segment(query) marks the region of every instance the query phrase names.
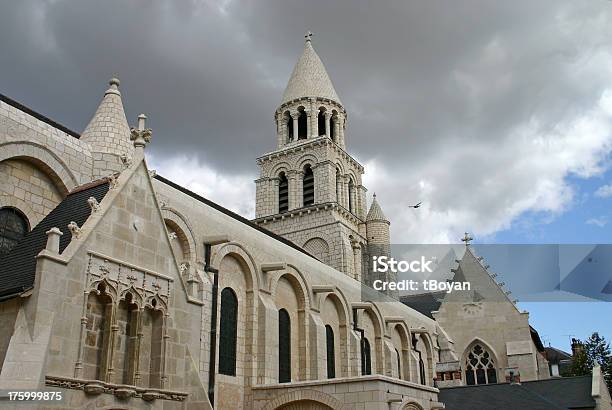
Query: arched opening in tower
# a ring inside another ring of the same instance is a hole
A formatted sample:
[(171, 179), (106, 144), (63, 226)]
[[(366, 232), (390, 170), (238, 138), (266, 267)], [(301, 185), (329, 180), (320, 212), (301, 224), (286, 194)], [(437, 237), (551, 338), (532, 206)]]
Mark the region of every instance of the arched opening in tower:
[(279, 176), (279, 213), (288, 212), (288, 192), (289, 194), (288, 185), (288, 181), (286, 176), (283, 171)]
[(306, 139), (307, 137), (307, 115), (303, 109), (299, 111), (298, 124), (298, 138), (299, 140)]
[(320, 109), (318, 112), (318, 122), (317, 120), (318, 128), (318, 134), (316, 135), (320, 136), (325, 135), (325, 120), (324, 109)]
[(314, 177), (312, 169), (310, 165), (306, 165), (304, 169), (303, 184), (303, 206), (309, 206), (314, 204)]
[(335, 128), (336, 123), (337, 119), (336, 115), (332, 115), (330, 119), (330, 135), (329, 137), (334, 141), (336, 141)]
[(292, 120), (291, 116), (287, 114), (284, 118), (285, 123), (287, 128), (287, 140), (286, 142), (288, 143), (294, 140), (293, 120)]

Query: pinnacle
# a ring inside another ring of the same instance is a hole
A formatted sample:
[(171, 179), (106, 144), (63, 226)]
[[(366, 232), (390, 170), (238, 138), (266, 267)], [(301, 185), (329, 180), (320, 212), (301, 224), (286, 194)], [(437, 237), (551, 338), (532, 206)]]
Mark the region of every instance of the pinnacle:
[(295, 66), (287, 85), (283, 96), (282, 103), (290, 101), (294, 99), (305, 97), (314, 97), (327, 98), (337, 102), (341, 103), (324, 65), (312, 45), (312, 33), (308, 32), (305, 37), (305, 42), (303, 51)]

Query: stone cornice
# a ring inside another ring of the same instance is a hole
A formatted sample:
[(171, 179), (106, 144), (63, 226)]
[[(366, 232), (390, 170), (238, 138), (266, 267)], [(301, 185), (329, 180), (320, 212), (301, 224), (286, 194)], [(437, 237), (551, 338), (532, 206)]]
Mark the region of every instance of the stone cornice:
[(255, 223), (261, 225), (279, 220), (289, 219), (302, 216), (302, 215), (331, 210), (335, 210), (346, 219), (357, 225), (363, 223), (364, 221), (336, 202), (328, 202), (324, 203), (316, 204), (309, 206), (299, 208), (282, 213), (260, 217), (252, 220)]
[(329, 104), (338, 108), (340, 113), (347, 117), (347, 113), (342, 104), (332, 99), (319, 97), (314, 97), (302, 97), (291, 100), (284, 103), (279, 106), (275, 112), (275, 116), (281, 114), (285, 111), (290, 107), (293, 107), (296, 103), (305, 102), (309, 105), (311, 101), (316, 101), (324, 103)]
[(350, 163), (358, 169), (360, 173), (364, 172), (363, 166), (334, 141), (330, 138), (326, 136), (318, 136), (320, 137), (309, 139), (299, 140), (280, 149), (272, 152), (267, 153), (257, 158), (256, 161), (258, 165), (262, 165), (264, 162), (273, 160), (277, 158), (281, 158), (292, 154), (301, 152), (308, 148), (320, 146), (324, 145), (332, 147), (335, 151), (339, 153), (342, 158)]

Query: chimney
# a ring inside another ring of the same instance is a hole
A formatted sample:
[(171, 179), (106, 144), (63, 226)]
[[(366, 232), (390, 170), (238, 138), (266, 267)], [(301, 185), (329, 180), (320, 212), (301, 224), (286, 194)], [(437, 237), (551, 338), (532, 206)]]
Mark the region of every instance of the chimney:
[(582, 351), (583, 347), (583, 346), (580, 340), (575, 338), (572, 338), (571, 346), (572, 352), (572, 356), (575, 357)]

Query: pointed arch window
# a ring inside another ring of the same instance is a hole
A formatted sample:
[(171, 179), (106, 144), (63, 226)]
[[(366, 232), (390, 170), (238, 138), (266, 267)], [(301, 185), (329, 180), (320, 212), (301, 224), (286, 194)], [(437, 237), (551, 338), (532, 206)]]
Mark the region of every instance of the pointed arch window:
[(304, 168), (303, 185), (303, 206), (309, 206), (314, 204), (314, 175), (312, 169), (310, 165), (306, 165)]
[(279, 192), (278, 201), (279, 213), (283, 213), (288, 211), (288, 200), (289, 194), (288, 179), (283, 171), (279, 176)]
[(8, 207), (0, 208), (0, 257), (3, 257), (11, 251), (29, 230), (29, 224), (25, 215), (15, 208)]
[(278, 335), (279, 343), (279, 349), (278, 353), (279, 359), (279, 383), (291, 382), (291, 334), (290, 317), (288, 313), (285, 309), (280, 309), (278, 319), (279, 331)]
[(495, 361), (491, 354), (480, 344), (476, 343), (470, 350), (466, 358), (465, 365), (465, 372), (466, 384), (469, 385), (492, 384), (497, 383), (497, 374)]
[(362, 375), (371, 375), (371, 351), (370, 344), (367, 338), (363, 336), (361, 345), (362, 367)]
[(327, 378), (335, 378), (335, 348), (334, 333), (332, 328), (330, 325), (326, 325), (326, 339), (327, 361)]
[(219, 353), (219, 373), (224, 375), (235, 376), (236, 372), (237, 335), (238, 307), (238, 301), (235, 292), (230, 288), (226, 286), (221, 293), (220, 324)]

